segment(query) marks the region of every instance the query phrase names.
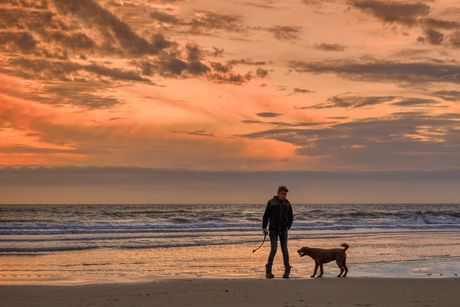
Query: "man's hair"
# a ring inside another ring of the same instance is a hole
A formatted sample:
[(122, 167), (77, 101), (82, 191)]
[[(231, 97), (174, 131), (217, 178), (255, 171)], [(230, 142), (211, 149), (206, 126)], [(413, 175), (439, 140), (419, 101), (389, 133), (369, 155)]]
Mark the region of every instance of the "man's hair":
[(278, 191), (278, 193), (283, 192), (281, 191), (289, 192), (289, 191), (286, 186), (279, 186)]

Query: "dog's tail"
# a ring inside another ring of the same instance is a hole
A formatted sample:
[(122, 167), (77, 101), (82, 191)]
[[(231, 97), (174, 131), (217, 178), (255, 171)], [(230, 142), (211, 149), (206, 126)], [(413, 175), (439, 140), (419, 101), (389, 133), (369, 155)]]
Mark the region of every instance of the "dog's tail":
[(344, 247), (344, 251), (346, 251), (349, 247), (350, 246), (346, 243), (341, 244), (342, 247)]

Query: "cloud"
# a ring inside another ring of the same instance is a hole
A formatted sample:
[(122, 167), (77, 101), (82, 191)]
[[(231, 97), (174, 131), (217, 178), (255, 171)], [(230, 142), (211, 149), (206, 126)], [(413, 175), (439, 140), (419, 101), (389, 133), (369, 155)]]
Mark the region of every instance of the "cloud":
[[(162, 76), (170, 77), (179, 76), (185, 77), (204, 76), (213, 81), (219, 83), (224, 83), (241, 84), (252, 79), (253, 75), (250, 71), (244, 75), (233, 72), (233, 65), (228, 63), (225, 65), (218, 62), (211, 62), (210, 64), (211, 68), (206, 64), (202, 62), (205, 52), (202, 51), (200, 47), (196, 45), (188, 44), (186, 47), (187, 61), (171, 57), (161, 58), (155, 62), (159, 72)], [(256, 72), (256, 77), (263, 78), (269, 73), (265, 70), (259, 68)]]
[(133, 31), (130, 26), (92, 0), (54, 0), (54, 5), (60, 13), (75, 17), (84, 22), (90, 27), (97, 27), (105, 40), (106, 49), (110, 50), (119, 47), (124, 51), (132, 55), (156, 55), (169, 45), (163, 40), (154, 39), (151, 43)]
[(322, 43), (320, 44), (315, 44), (314, 48), (315, 47), (317, 49), (327, 51), (345, 51), (346, 47), (346, 46), (339, 44), (330, 44)]
[(214, 137), (215, 135), (213, 133), (205, 131), (206, 130), (200, 130), (196, 131), (192, 131), (190, 132), (182, 131), (171, 131), (174, 133), (182, 133), (195, 136), (199, 136)]
[(232, 186), (237, 183), (239, 188), (250, 183), (258, 182), (265, 184), (272, 182), (271, 178), (289, 178), (289, 182), (298, 181), (303, 183), (324, 182), (341, 182), (349, 180), (360, 182), (370, 181), (375, 182), (402, 182), (406, 181), (419, 182), (458, 182), (460, 178), (460, 169), (450, 169), (427, 171), (341, 171), (334, 172), (322, 171), (205, 171), (160, 169), (129, 167), (83, 167), (63, 166), (51, 167), (43, 166), (41, 167), (0, 167), (0, 187), (84, 187), (95, 186), (99, 187), (108, 186), (142, 186), (146, 187), (153, 186), (165, 187), (171, 185), (175, 187), (182, 185), (189, 185), (202, 188), (214, 187), (218, 185)]
[(448, 42), (450, 47), (451, 46), (453, 48), (460, 48), (460, 31), (456, 31), (452, 33), (447, 37), (449, 37)]
[(163, 5), (170, 4), (179, 4), (185, 1), (186, 0), (155, 0), (153, 1), (159, 4), (165, 4)]
[[(16, 168), (8, 167), (0, 168), (0, 191), (2, 195), (1, 203), (41, 203), (44, 194), (49, 195), (46, 199), (45, 203), (95, 203), (96, 197), (98, 203), (189, 203), (193, 204), (200, 203), (257, 203), (275, 193), (280, 183), (288, 186), (296, 203), (365, 203), (418, 202), (430, 202), (434, 203), (451, 202), (458, 198), (458, 186), (460, 179), (460, 172), (459, 168), (425, 171), (317, 171), (202, 171), (196, 171), (123, 167), (69, 167), (22, 167)], [(397, 192), (397, 197), (390, 199), (381, 195), (394, 195)], [(241, 196), (235, 199), (235, 194)], [(399, 189), (404, 193), (398, 194)], [(20, 191), (27, 192), (16, 194)], [(439, 194), (440, 188), (443, 193)]]
[(425, 171), (292, 171), (199, 171), (122, 167), (26, 167), (14, 168), (0, 168), (0, 184), (1, 202), (18, 204), (31, 203), (83, 204), (90, 203), (123, 203), (130, 204), (134, 203), (191, 204), (203, 203), (224, 204), (234, 203), (241, 204), (254, 204), (270, 197), (280, 184), (287, 185), (292, 193), (290, 200), (296, 203), (337, 204), (350, 203), (453, 203), (459, 198), (458, 188), (460, 177), (459, 168)]
[(10, 60), (10, 65), (19, 68), (16, 75), (32, 79), (70, 81), (76, 77), (88, 81), (92, 79), (91, 77), (85, 77), (85, 75), (81, 75), (81, 72), (90, 73), (90, 76), (97, 77), (106, 77), (112, 80), (150, 82), (150, 80), (142, 77), (136, 71), (117, 68), (111, 68), (98, 64), (82, 64), (70, 61), (57, 61), (42, 59), (15, 58)]
[(232, 67), (231, 65), (225, 65), (219, 62), (211, 62), (211, 66), (213, 69), (214, 70), (221, 73), (227, 73), (231, 71)]
[(263, 112), (255, 114), (260, 117), (267, 117), (265, 118), (276, 117), (281, 116), (282, 114), (270, 112)]
[(48, 7), (48, 2), (46, 1), (32, 1), (34, 0), (25, 1), (7, 0), (3, 0), (2, 3), (3, 4), (8, 4), (14, 6), (20, 6), (35, 9), (44, 9)]
[(187, 44), (186, 48), (187, 52), (187, 56), (188, 64), (189, 65), (188, 70), (191, 74), (196, 75), (200, 75), (205, 73), (210, 70), (205, 64), (201, 63), (202, 57), (202, 51), (197, 45)]
[(160, 22), (172, 24), (174, 25), (179, 24), (181, 23), (179, 19), (174, 15), (171, 15), (160, 11), (156, 9), (154, 11), (150, 13), (150, 18), (160, 21)]
[(232, 60), (223, 65), (221, 62), (208, 61), (205, 57), (208, 53), (199, 46), (195, 44), (187, 44), (183, 52), (177, 51), (171, 54), (163, 53), (155, 59), (150, 60), (132, 60), (131, 64), (140, 69), (143, 75), (149, 76), (158, 75), (167, 78), (188, 78), (203, 77), (217, 83), (227, 83), (240, 85), (254, 78), (265, 78), (268, 74), (268, 70), (259, 68), (254, 72), (250, 71), (243, 75), (233, 71), (234, 64), (257, 65), (264, 65), (266, 62), (252, 62), (249, 60)]
[[(176, 57), (175, 55), (163, 54), (156, 59), (150, 61), (146, 60), (137, 61), (135, 60), (131, 61), (131, 64), (141, 69), (143, 75), (149, 76), (158, 75), (167, 78), (190, 78), (200, 76), (204, 76), (211, 72), (211, 68), (206, 64), (201, 61), (201, 51), (198, 46), (187, 45), (186, 56), (188, 58)], [(210, 64), (212, 68), (222, 73), (225, 68), (219, 63), (214, 62)]]
[(427, 16), (430, 12), (430, 7), (422, 2), (410, 3), (405, 3), (389, 1), (385, 1), (367, 0), (361, 1), (349, 1), (350, 5), (355, 8), (363, 11), (386, 23), (394, 24), (395, 23), (410, 27), (414, 26), (418, 24), (418, 18)]
[(224, 74), (216, 73), (208, 74), (208, 78), (214, 82), (218, 83), (219, 84), (223, 84), (227, 83), (229, 84), (240, 85), (252, 79), (252, 77), (251, 73), (248, 73), (244, 75), (232, 72), (231, 72)]
[(262, 79), (268, 76), (268, 70), (260, 68), (257, 68), (255, 72), (249, 71), (244, 76), (237, 73), (233, 72), (233, 66), (240, 64), (247, 65), (265, 65), (265, 62), (254, 62), (250, 60), (231, 60), (224, 64), (217, 62), (210, 62), (212, 70), (213, 71), (209, 73), (208, 78), (217, 82), (222, 83), (228, 83), (241, 84), (254, 78), (258, 78)]
[[(81, 153), (81, 151), (70, 149), (48, 148), (41, 148), (30, 146), (19, 145), (15, 146), (4, 146), (0, 147), (0, 153), (21, 154), (76, 154)], [(38, 133), (36, 136), (40, 136)]]
[[(123, 58), (127, 56), (154, 56), (167, 48), (176, 46), (158, 33), (151, 35), (149, 41), (140, 36), (125, 23), (113, 14), (92, 0), (77, 1), (8, 1), (10, 5), (0, 9), (1, 24), (8, 31), (0, 31), (0, 51), (11, 53), (0, 69), (1, 71), (10, 75), (43, 82), (42, 87), (30, 90), (26, 98), (36, 100), (44, 103), (77, 105), (87, 108), (102, 108), (111, 107), (120, 103), (118, 99), (106, 94), (101, 89), (114, 82), (136, 82), (154, 84), (141, 73), (148, 72), (148, 67), (141, 71), (127, 67)], [(201, 67), (193, 63), (191, 67), (196, 73)], [(121, 57), (122, 61), (116, 61), (117, 57)], [(87, 59), (96, 56), (93, 60)], [(109, 63), (107, 56), (111, 57)]]
[(440, 102), (432, 99), (414, 98), (405, 98), (397, 102), (392, 103), (392, 105), (407, 107), (427, 106), (431, 106), (435, 105), (440, 104)]
[(72, 33), (68, 34), (62, 31), (53, 31), (55, 32), (50, 32), (43, 36), (49, 40), (61, 45), (67, 49), (70, 49), (75, 52), (79, 52), (84, 51), (89, 52), (95, 49), (97, 46), (93, 39), (92, 39), (85, 34), (80, 32)]
[(392, 55), (393, 57), (412, 58), (419, 58), (423, 56), (425, 56), (431, 52), (430, 50), (422, 49), (403, 48), (397, 51)]
[[(42, 103), (61, 106), (62, 105), (70, 105), (79, 106), (88, 109), (103, 109), (112, 108), (121, 104), (122, 104), (121, 100), (113, 95), (106, 93), (106, 87), (101, 84), (92, 84), (73, 82), (69, 84), (49, 82), (39, 90), (30, 90), (24, 95), (21, 97), (28, 99), (41, 102)], [(55, 97), (61, 97), (58, 99)]]
[(428, 29), (426, 30), (425, 31), (425, 37), (419, 37), (417, 40), (421, 42), (425, 42), (425, 41), (431, 44), (432, 45), (441, 45), (441, 42), (442, 44), (444, 38), (444, 34), (438, 31), (432, 29)]
[(404, 63), (391, 61), (379, 60), (364, 62), (358, 62), (354, 60), (331, 60), (329, 61), (317, 62), (291, 61), (288, 66), (298, 73), (325, 74), (335, 74), (340, 77), (347, 79), (358, 81), (376, 82), (413, 83), (436, 82), (444, 82), (457, 84), (460, 83), (460, 66), (440, 63), (415, 62), (411, 63)]
[(266, 122), (265, 124), (271, 125), (274, 126), (281, 128), (282, 127), (306, 127), (317, 126), (327, 124), (329, 123), (325, 122), (327, 123), (317, 122), (274, 122)]
[(313, 91), (305, 89), (295, 88), (294, 89), (294, 93), (312, 93)]
[(168, 185), (174, 182), (193, 184), (198, 178), (202, 187), (215, 183), (219, 184), (223, 182), (227, 184), (239, 182), (246, 184), (253, 181), (257, 178), (265, 182), (262, 178), (293, 177), (304, 182), (311, 182), (320, 181), (324, 182), (341, 181), (345, 178), (355, 181), (365, 181), (369, 180), (380, 182), (404, 181), (408, 180), (417, 182), (432, 181), (448, 182), (449, 181), (460, 181), (460, 174), (458, 169), (429, 171), (405, 171), (363, 172), (349, 171), (329, 172), (307, 171), (271, 171), (249, 172), (225, 171), (202, 171), (159, 169), (128, 167), (81, 167), (65, 166), (49, 167), (44, 166), (40, 167), (0, 167), (0, 171), (4, 176), (0, 176), (0, 185), (4, 187), (24, 186), (35, 186), (39, 187), (52, 186), (81, 186), (136, 185)]
[(263, 123), (263, 122), (255, 120), (243, 120), (242, 123), (249, 124), (258, 124)]
[[(8, 86), (15, 78), (20, 86), (10, 89), (3, 85), (0, 100), (7, 99), (22, 104), (16, 108), (2, 108), (0, 123), (2, 144), (0, 158), (1, 163), (89, 165), (140, 165), (205, 169), (344, 169), (364, 170), (454, 168), (459, 166), (459, 118), (449, 112), (455, 113), (460, 96), (457, 90), (460, 73), (454, 48), (460, 48), (460, 33), (455, 13), (443, 14), (440, 10), (447, 7), (431, 1), (359, 1), (349, 2), (305, 0), (286, 5), (281, 1), (262, 0), (254, 1), (214, 2), (208, 6), (203, 2), (155, 0), (148, 1), (54, 0), (43, 1), (3, 0), (0, 11), (0, 72)], [(146, 169), (122, 168), (64, 169), (62, 175), (57, 168), (22, 174), (57, 182), (55, 186), (69, 188), (93, 182), (99, 187), (140, 187), (144, 179), (155, 188), (183, 191), (179, 185), (169, 189), (162, 181), (187, 185), (226, 184), (226, 176), (257, 185), (267, 174), (221, 172), (215, 176), (205, 172), (164, 172)], [(296, 179), (306, 176), (311, 184), (324, 177), (331, 181), (335, 175), (345, 181), (358, 174), (351, 172), (349, 177), (338, 174), (302, 173)], [(321, 19), (325, 25), (304, 39), (305, 29), (314, 29), (319, 8), (306, 5), (325, 6)], [(386, 32), (402, 27), (408, 36), (398, 37)], [(268, 182), (276, 187), (280, 177), (287, 173), (267, 173), (278, 178)], [(66, 171), (70, 176), (66, 184), (60, 185)], [(340, 33), (339, 41), (326, 33)], [(420, 36), (425, 44), (416, 44), (415, 39)], [(396, 111), (416, 111), (381, 116)], [(392, 176), (404, 176), (404, 172), (391, 172)], [(354, 13), (345, 12), (347, 2)], [(181, 181), (183, 175), (191, 181)], [(275, 113), (286, 109), (286, 114)]]
[(324, 3), (330, 3), (335, 1), (333, 0), (302, 0), (302, 4), (303, 3), (310, 6), (320, 6)]
[[(460, 147), (451, 145), (460, 143), (459, 123), (460, 115), (452, 113), (437, 115), (431, 115), (421, 112), (409, 112), (405, 113), (397, 113), (378, 118), (370, 118), (334, 124), (322, 129), (316, 128), (303, 129), (299, 128), (285, 128), (265, 130), (241, 135), (238, 137), (253, 139), (269, 139), (288, 143), (298, 147), (296, 154), (322, 159), (322, 163), (329, 163), (338, 167), (345, 165), (359, 169), (384, 169), (388, 167), (387, 161), (392, 160), (392, 167), (403, 169), (419, 169), (423, 164), (423, 168), (430, 169), (449, 167), (455, 165), (460, 166)], [(426, 161), (430, 161), (427, 165)]]
[[(328, 123), (316, 122), (275, 122), (273, 121), (269, 122), (265, 122), (257, 120), (243, 120), (242, 122), (246, 124), (261, 124), (279, 127), (308, 127), (326, 124)], [(266, 118), (271, 118), (281, 116), (282, 114), (267, 112), (263, 112), (265, 113), (258, 113), (255, 115)]]
[[(255, 62), (249, 59), (243, 59), (239, 60), (232, 60), (228, 61), (225, 65), (221, 63), (212, 62), (211, 64), (213, 69), (217, 72), (228, 74), (233, 74), (232, 72), (233, 66), (238, 65), (246, 65), (253, 66), (266, 65), (267, 63), (263, 61), (259, 61)], [(255, 77), (262, 79), (268, 76), (268, 70), (261, 68), (257, 68), (255, 72)], [(242, 81), (246, 80), (249, 81), (254, 77), (253, 73), (250, 71), (243, 77), (241, 75)]]
[(419, 20), (420, 25), (424, 27), (434, 29), (432, 28), (440, 29), (451, 30), (460, 29), (460, 24), (459, 22), (451, 21), (447, 21), (431, 18), (423, 18)]
[(290, 40), (294, 40), (298, 38), (298, 33), (299, 35), (301, 27), (283, 26), (275, 26), (268, 29), (266, 30), (274, 34), (275, 38), (279, 40), (285, 41)]
[(267, 4), (253, 3), (248, 2), (244, 2), (243, 5), (253, 6), (265, 9), (276, 9), (276, 7), (271, 5), (268, 5), (272, 3), (273, 2), (269, 1), (268, 2)]
[[(104, 108), (120, 104), (120, 100), (98, 91), (94, 92), (94, 87), (104, 82), (108, 84), (115, 82), (121, 83), (136, 82), (153, 84), (149, 78), (156, 76), (167, 78), (204, 78), (216, 83), (226, 83), (240, 85), (254, 78), (265, 78), (268, 74), (268, 70), (261, 68), (243, 73), (233, 71), (232, 66), (237, 64), (254, 65), (266, 65), (263, 61), (238, 60), (225, 64), (207, 61), (206, 56), (223, 56), (224, 49), (214, 48), (214, 52), (204, 50), (196, 44), (190, 43), (183, 46), (167, 38), (160, 31), (171, 33), (160, 27), (143, 31), (141, 35), (119, 16), (115, 15), (116, 11), (107, 8), (120, 5), (112, 1), (104, 8), (99, 2), (91, 0), (53, 0), (39, 5), (35, 2), (18, 1), (8, 1), (10, 5), (0, 11), (0, 24), (9, 30), (0, 32), (0, 51), (14, 53), (18, 53), (9, 58), (8, 66), (3, 66), (0, 71), (25, 78), (40, 81), (64, 82), (59, 85), (44, 84), (43, 93), (31, 92), (28, 98), (51, 104), (51, 96), (61, 104), (69, 103), (87, 108)], [(179, 32), (186, 28), (196, 31), (210, 31), (217, 30), (244, 33), (248, 30), (239, 16), (221, 14), (208, 11), (195, 11), (191, 22), (186, 22), (165, 10), (152, 8), (151, 12), (145, 12), (144, 18), (175, 26)], [(61, 89), (69, 85), (69, 94), (65, 95)], [(177, 4), (182, 1), (163, 1), (164, 4)], [(79, 94), (71, 89), (78, 87), (83, 91)], [(77, 87), (74, 83), (83, 85)], [(84, 83), (88, 84), (86, 89)]]
[(22, 31), (30, 30), (49, 29), (61, 30), (65, 28), (65, 25), (60, 21), (50, 9), (47, 1), (33, 1), (29, 3), (24, 1), (9, 1), (3, 0), (1, 4), (5, 4), (0, 11), (0, 29), (8, 29)]
[(268, 70), (263, 69), (259, 68), (258, 68), (255, 73), (256, 73), (256, 76), (260, 78), (265, 78), (268, 74)]
[(18, 52), (16, 51), (28, 53), (34, 51), (38, 43), (34, 38), (29, 32), (0, 32), (0, 51), (13, 52)]
[(442, 98), (443, 100), (456, 102), (460, 101), (460, 91), (434, 91), (436, 92), (432, 92), (431, 94), (436, 97)]
[(247, 27), (243, 23), (240, 16), (234, 15), (226, 15), (208, 11), (201, 11), (197, 10), (194, 17), (189, 24), (193, 31), (199, 31), (206, 30), (204, 31), (215, 30), (222, 30), (232, 32), (239, 32), (237, 33), (247, 32)]
[(188, 63), (187, 62), (180, 59), (174, 58), (176, 57), (163, 56), (155, 62), (156, 65), (154, 66), (159, 74), (164, 77), (176, 77), (181, 76), (183, 72), (187, 72), (189, 67)]
[[(407, 27), (420, 27), (426, 35), (417, 37), (417, 42), (426, 43), (433, 45), (443, 45), (453, 48), (459, 48), (459, 41), (457, 31), (452, 33), (444, 33), (438, 30), (452, 31), (460, 29), (460, 23), (456, 21), (443, 20), (425, 16), (430, 15), (431, 7), (421, 2), (409, 3), (403, 3), (388, 1), (367, 0), (361, 1), (355, 1), (351, 0), (350, 5), (355, 8), (359, 9), (375, 17), (384, 23), (397, 24)], [(445, 13), (441, 15), (446, 15)]]
[(335, 96), (328, 99), (328, 103), (321, 103), (311, 107), (306, 107), (302, 109), (313, 109), (336, 108), (357, 108), (375, 105), (394, 100), (397, 97), (393, 96), (381, 96), (383, 97), (375, 96), (368, 97), (358, 96), (351, 96), (341, 97)]
[(268, 63), (264, 61), (254, 61), (250, 59), (241, 59), (239, 60), (232, 60), (228, 61), (228, 64), (233, 66), (234, 65), (240, 64), (247, 65), (259, 65), (257, 66), (265, 65)]
[(221, 49), (214, 47), (213, 46), (214, 52), (211, 52), (210, 55), (214, 57), (219, 57), (223, 56), (225, 50), (223, 49)]

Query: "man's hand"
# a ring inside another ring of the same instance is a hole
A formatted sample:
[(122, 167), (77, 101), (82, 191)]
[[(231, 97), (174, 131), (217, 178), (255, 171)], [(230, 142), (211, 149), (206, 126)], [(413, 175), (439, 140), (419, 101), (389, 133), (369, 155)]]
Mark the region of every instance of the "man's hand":
[(263, 233), (265, 236), (268, 232), (266, 229), (263, 229)]

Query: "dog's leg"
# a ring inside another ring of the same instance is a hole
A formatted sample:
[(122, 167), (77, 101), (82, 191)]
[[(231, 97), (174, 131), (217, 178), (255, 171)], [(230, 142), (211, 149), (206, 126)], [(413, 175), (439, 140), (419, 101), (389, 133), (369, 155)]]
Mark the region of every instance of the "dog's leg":
[(345, 258), (343, 260), (342, 264), (345, 270), (345, 274), (341, 277), (346, 277), (348, 270), (347, 266), (346, 265), (346, 255)]
[(321, 278), (323, 274), (323, 263), (322, 262), (319, 264), (320, 268), (320, 275), (318, 275), (318, 278)]
[(315, 267), (313, 275), (311, 276), (312, 278), (315, 277), (315, 276), (317, 272), (318, 266), (319, 266), (318, 262), (315, 261)]
[(340, 274), (336, 277), (341, 277), (341, 276), (344, 271), (343, 265), (342, 265), (344, 260), (340, 258), (338, 258), (337, 257), (336, 262), (340, 270)]

